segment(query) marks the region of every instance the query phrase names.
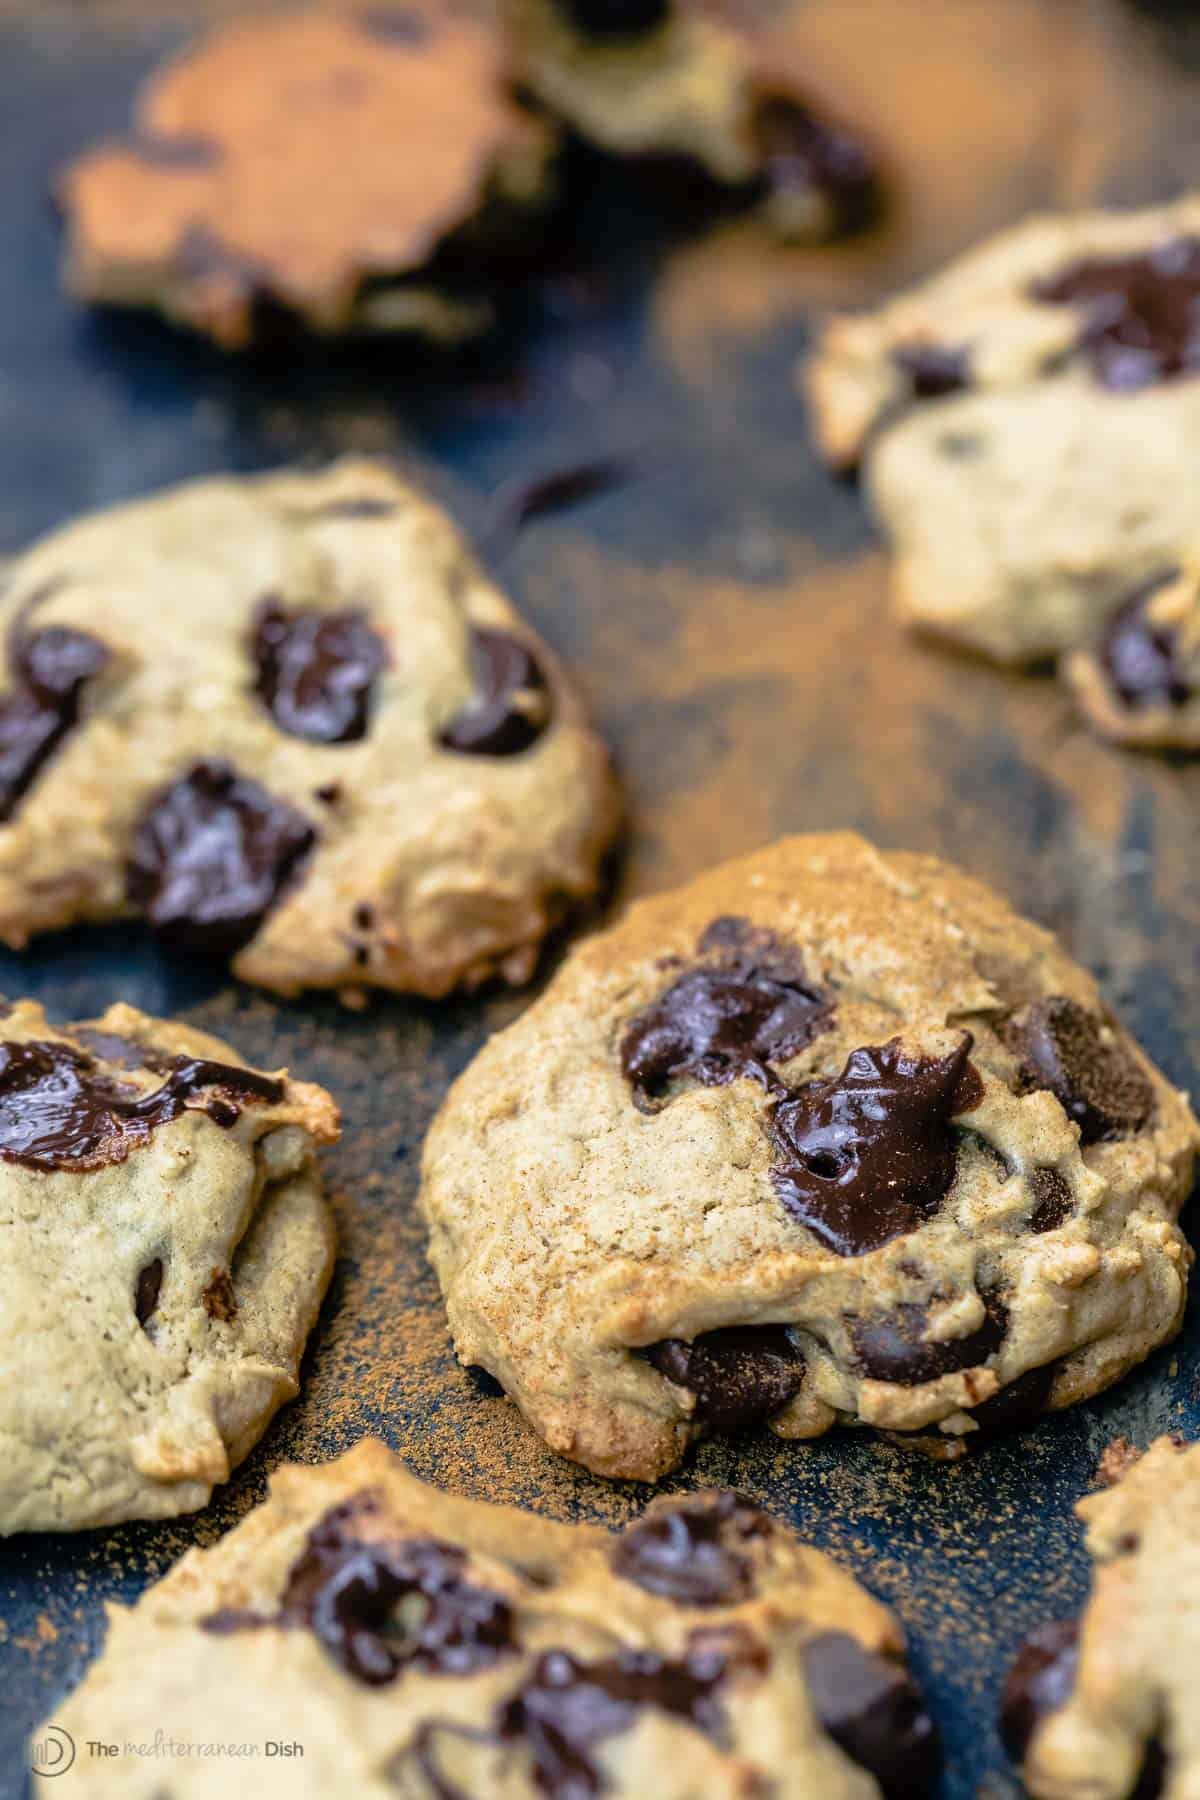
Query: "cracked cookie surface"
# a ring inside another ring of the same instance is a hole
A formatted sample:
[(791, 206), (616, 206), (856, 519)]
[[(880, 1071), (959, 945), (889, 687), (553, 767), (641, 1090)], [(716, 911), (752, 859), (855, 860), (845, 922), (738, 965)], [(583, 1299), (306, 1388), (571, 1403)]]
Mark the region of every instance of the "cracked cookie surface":
[(18, 949), (39, 930), (141, 912), (171, 947), (229, 959), (236, 975), (281, 992), (378, 986), (436, 996), (498, 973), (516, 983), (529, 977), (542, 939), (571, 904), (591, 895), (617, 822), (609, 760), (557, 662), (480, 570), (448, 519), (382, 465), (348, 460), (319, 473), (200, 481), (81, 520), (51, 535), (7, 567), (0, 612), (8, 686), (0, 698), (0, 938)]
[(1200, 1715), (1195, 1702), (1200, 1669), (1200, 1447), (1163, 1437), (1139, 1458), (1128, 1452), (1117, 1460), (1116, 1484), (1079, 1502), (1077, 1510), (1086, 1527), (1086, 1546), (1095, 1564), (1091, 1596), (1080, 1619), (1056, 1621), (1036, 1631), (1018, 1653), (1007, 1685), (1003, 1716), (1004, 1735), (1035, 1800), (1156, 1800), (1160, 1794), (1186, 1800), (1200, 1792)]
[(1034, 218), (986, 244), (872, 314), (834, 318), (827, 326), (805, 376), (819, 439), (834, 464), (862, 464), (872, 504), (892, 544), (894, 602), (908, 622), (1007, 663), (1026, 663), (1091, 646), (1138, 585), (1185, 561), (1196, 539), (1198, 515), (1189, 475), (1200, 424), (1200, 332), (1195, 331), (1195, 302), (1200, 293), (1200, 200), (1193, 196), (1166, 207), (1122, 214), (1099, 212)]
[(655, 1479), (677, 1464), (694, 1438), (764, 1418), (784, 1438), (815, 1437), (839, 1421), (924, 1436), (921, 1446), (956, 1455), (972, 1438), (1102, 1390), (1179, 1329), (1191, 1253), (1175, 1221), (1189, 1190), (1199, 1131), (1190, 1109), (1107, 1013), (1094, 982), (1052, 940), (981, 884), (930, 857), (880, 852), (847, 833), (788, 840), (632, 908), (622, 923), (578, 948), (536, 1005), (486, 1047), (454, 1086), (427, 1139), (420, 1200), (459, 1358), (490, 1371), (555, 1450), (609, 1476)]
[[(131, 1609), (112, 1608), (106, 1649), (54, 1721), (77, 1740), (136, 1741), (149, 1714), (173, 1737), (196, 1741), (214, 1717), (234, 1743), (294, 1736), (303, 1754), (255, 1762), (255, 1786), (266, 1794), (325, 1795), (335, 1791), (436, 1800), (465, 1794), (567, 1800), (586, 1794), (692, 1800), (770, 1792), (793, 1800), (922, 1800), (937, 1764), (934, 1730), (903, 1664), (903, 1637), (893, 1616), (838, 1567), (745, 1499), (720, 1491), (661, 1500), (619, 1535), (456, 1497), (418, 1483), (379, 1441), (366, 1441), (335, 1463), (277, 1470), (268, 1500), (211, 1549), (191, 1551)], [(83, 1794), (151, 1796), (162, 1775), (143, 1757), (81, 1759), (75, 1778)], [(172, 1763), (171, 1789), (179, 1798), (241, 1792), (245, 1771), (226, 1760), (191, 1757)]]
[(506, 92), (503, 50), (493, 30), (448, 7), (407, 0), (358, 10), (306, 9), (234, 23), (212, 33), (151, 78), (138, 103), (133, 133), (85, 152), (61, 177), (57, 194), (67, 222), (65, 281), (80, 299), (111, 304), (156, 306), (170, 318), (237, 350), (287, 315), (319, 333), (405, 330), (448, 342), (474, 335), (491, 323), (489, 288), (548, 194), (554, 133)]
[(333, 1268), (334, 1233), (313, 1154), (338, 1134), (338, 1111), (323, 1088), (246, 1067), (229, 1047), (201, 1032), (117, 1005), (91, 1024), (51, 1026), (39, 1006), (22, 1001), (0, 1015), (0, 1203), (6, 1246), (0, 1280), (0, 1532), (73, 1529), (196, 1511), (257, 1441), (279, 1406), (299, 1392), (299, 1362)]

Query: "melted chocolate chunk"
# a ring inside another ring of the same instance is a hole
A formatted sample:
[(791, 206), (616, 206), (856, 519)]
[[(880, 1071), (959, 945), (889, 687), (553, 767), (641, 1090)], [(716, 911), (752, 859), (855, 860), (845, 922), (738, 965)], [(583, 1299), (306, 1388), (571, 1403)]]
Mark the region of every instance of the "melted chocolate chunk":
[(367, 1685), (385, 1685), (409, 1665), (437, 1675), (463, 1675), (488, 1666), (513, 1649), (511, 1608), (501, 1596), (471, 1583), (464, 1576), (465, 1554), (455, 1547), (427, 1537), (395, 1541), (365, 1541), (360, 1534), (362, 1517), (374, 1509), (368, 1496), (359, 1496), (330, 1510), (310, 1533), (305, 1549), (291, 1569), (277, 1616), (218, 1612), (204, 1622), (207, 1630), (223, 1632), (268, 1625), (310, 1629), (331, 1657), (350, 1675)]
[(1168, 571), (1143, 584), (1112, 618), (1099, 647), (1099, 657), (1117, 697), (1131, 710), (1150, 706), (1176, 708), (1186, 705), (1195, 695), (1187, 672), (1179, 660), (1175, 630), (1154, 623), (1148, 615), (1148, 604), (1156, 593), (1173, 580), (1176, 572)]
[(671, 0), (556, 0), (557, 5), (571, 23), (588, 35), (599, 38), (627, 36), (651, 30), (665, 22), (671, 12)]
[(689, 969), (629, 1022), (620, 1049), (621, 1069), (631, 1086), (635, 1103), (642, 1111), (656, 1111), (672, 1080), (687, 1076), (707, 1086), (721, 1086), (742, 1078), (757, 1079), (769, 1090), (782, 1088), (769, 1064), (789, 1059), (831, 1024), (832, 1008), (827, 998), (806, 979), (799, 955), (764, 931), (757, 934), (744, 920), (722, 919), (711, 925), (696, 947), (698, 956), (715, 951), (723, 958), (712, 966)]
[(911, 1679), (904, 1669), (869, 1651), (848, 1634), (833, 1632), (819, 1636), (805, 1648), (806, 1670), (813, 1709), (826, 1732), (847, 1755), (876, 1779), (885, 1800), (924, 1800), (936, 1776), (939, 1759), (937, 1732)]
[(1007, 1309), (994, 1294), (983, 1296), (987, 1314), (982, 1324), (968, 1336), (942, 1341), (929, 1341), (925, 1338), (929, 1317), (928, 1309), (920, 1304), (901, 1303), (891, 1313), (860, 1317), (850, 1322), (850, 1333), (860, 1369), (869, 1378), (911, 1387), (947, 1374), (982, 1365), (1003, 1344), (1008, 1322)]
[(592, 1755), (598, 1744), (633, 1727), (641, 1710), (651, 1706), (681, 1719), (710, 1736), (719, 1735), (724, 1720), (718, 1690), (736, 1665), (746, 1666), (751, 1657), (737, 1634), (694, 1634), (684, 1656), (673, 1661), (649, 1652), (623, 1651), (613, 1658), (585, 1663), (564, 1650), (550, 1650), (540, 1656), (529, 1677), (499, 1713), (498, 1728), (503, 1737), (522, 1740), (530, 1753), (536, 1787), (551, 1800), (577, 1800), (603, 1793), (608, 1783)]
[(1023, 1762), (1038, 1726), (1069, 1701), (1075, 1685), (1079, 1654), (1079, 1625), (1075, 1619), (1050, 1623), (1034, 1631), (1021, 1646), (1009, 1672), (1003, 1694), (1001, 1714), (1001, 1734), (1009, 1755), (1017, 1762)]
[(255, 619), (254, 654), (257, 667), (256, 690), (283, 732), (317, 743), (345, 743), (365, 737), (373, 683), (387, 663), (386, 648), (361, 611), (285, 610), (277, 601), (269, 600), (260, 605)]
[(1082, 311), (1084, 322), (1080, 342), (1102, 384), (1114, 390), (1132, 390), (1191, 373), (1200, 368), (1200, 238), (1178, 238), (1142, 253), (1120, 258), (1082, 260), (1034, 288), (1034, 297), (1044, 302), (1073, 305)]
[(218, 1322), (229, 1323), (236, 1317), (238, 1309), (236, 1296), (229, 1271), (214, 1266), (210, 1278), (201, 1296), (203, 1306), (210, 1319)]
[(226, 1129), (239, 1117), (235, 1100), (279, 1102), (283, 1086), (248, 1069), (197, 1059), (176, 1058), (162, 1086), (146, 1095), (99, 1072), (92, 1056), (62, 1041), (0, 1042), (0, 1158), (42, 1171), (65, 1169), (81, 1172), (125, 1161), (132, 1150), (145, 1143), (154, 1129), (176, 1118), (203, 1093), (202, 1109)]
[(693, 1420), (713, 1432), (733, 1432), (779, 1410), (802, 1386), (807, 1365), (784, 1326), (732, 1327), (710, 1332), (690, 1342), (667, 1338), (642, 1352), (655, 1369), (675, 1384), (691, 1391), (695, 1397)]
[(771, 1127), (777, 1158), (772, 1173), (775, 1188), (787, 1210), (839, 1256), (859, 1256), (913, 1230), (936, 1213), (956, 1179), (957, 1143), (951, 1122), (957, 1114), (970, 1111), (982, 1099), (982, 1084), (968, 1060), (973, 1040), (965, 1033), (961, 1045), (942, 1059), (911, 1057), (895, 1039), (883, 1046), (854, 1050), (837, 1078), (808, 1083), (776, 1103)]
[(707, 1495), (699, 1494), (659, 1506), (624, 1530), (613, 1551), (612, 1566), (619, 1576), (678, 1605), (704, 1607), (733, 1605), (752, 1597), (755, 1590), (753, 1566), (738, 1546), (770, 1532), (771, 1520), (753, 1504), (734, 1493), (726, 1491)]
[(148, 915), (157, 932), (173, 948), (208, 955), (229, 956), (248, 943), (311, 849), (316, 834), (304, 815), (222, 761), (201, 761), (151, 801), (137, 828), (127, 878), (130, 901)]
[(135, 1315), (140, 1326), (144, 1327), (157, 1308), (164, 1270), (162, 1258), (155, 1258), (141, 1269), (137, 1279), (135, 1291)]
[(103, 670), (111, 657), (107, 648), (92, 636), (64, 627), (53, 627), (25, 636), (18, 626), (10, 635), (9, 656), (14, 686), (0, 698), (0, 822), (7, 822), (36, 777), (78, 722), (85, 684)]
[(464, 1372), (478, 1393), (486, 1397), (503, 1397), (505, 1393), (503, 1386), (488, 1370), (481, 1365), (472, 1364), (463, 1366)]
[(553, 710), (546, 676), (531, 650), (507, 633), (475, 626), (471, 635), (471, 657), (475, 693), (468, 706), (443, 728), (438, 739), (443, 748), (464, 754), (507, 756), (518, 754), (530, 747), (549, 726)]
[(1019, 1084), (1021, 1092), (1048, 1090), (1056, 1096), (1070, 1119), (1079, 1126), (1082, 1145), (1135, 1133), (1147, 1122), (1153, 1108), (1153, 1091), (1149, 1081), (1118, 1036), (1105, 1042), (1102, 1019), (1071, 999), (1060, 996), (1035, 1001), (1001, 1027), (1001, 1037), (1020, 1059)]
[(522, 483), (506, 495), (500, 522), (510, 530), (516, 530), (537, 519), (566, 509), (623, 483), (632, 478), (632, 466), (627, 460), (608, 458), (559, 470), (538, 479)]
[(972, 383), (966, 349), (915, 343), (898, 347), (893, 353), (893, 359), (908, 381), (914, 398), (920, 400), (940, 398), (969, 389)]
[(1029, 1220), (1029, 1230), (1037, 1235), (1056, 1229), (1070, 1216), (1075, 1204), (1074, 1196), (1069, 1182), (1063, 1174), (1051, 1168), (1036, 1168), (1028, 1175), (1033, 1204)]
[(879, 175), (874, 159), (863, 144), (844, 131), (817, 118), (808, 108), (783, 94), (765, 98), (757, 109), (755, 132), (767, 193), (782, 198), (816, 191), (828, 206), (832, 230), (839, 234), (856, 230), (869, 223), (879, 203)]

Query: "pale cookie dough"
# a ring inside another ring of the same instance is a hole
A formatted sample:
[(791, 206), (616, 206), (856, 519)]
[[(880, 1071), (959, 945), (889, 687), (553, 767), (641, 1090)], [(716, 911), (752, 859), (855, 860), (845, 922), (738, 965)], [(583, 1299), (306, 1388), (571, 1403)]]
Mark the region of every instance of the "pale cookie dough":
[(768, 224), (782, 237), (813, 240), (837, 236), (867, 223), (880, 203), (880, 179), (873, 150), (824, 116), (765, 32), (740, 30), (690, 0), (503, 0), (518, 85), (590, 143), (617, 156), (678, 159), (760, 206)]
[[(600, 1794), (623, 1800), (743, 1800), (768, 1792), (787, 1800), (922, 1800), (937, 1762), (933, 1728), (903, 1665), (903, 1638), (895, 1618), (834, 1564), (738, 1495), (708, 1491), (659, 1502), (619, 1536), (449, 1495), (416, 1481), (380, 1442), (364, 1442), (334, 1464), (277, 1471), (268, 1500), (212, 1549), (191, 1551), (131, 1609), (110, 1608), (107, 1647), (53, 1723), (77, 1742), (141, 1743), (150, 1719), (175, 1741), (260, 1745), (252, 1764), (184, 1754), (169, 1763), (171, 1800), (247, 1793), (298, 1800), (342, 1793), (382, 1800), (572, 1800)], [(161, 1793), (165, 1771), (148, 1758), (127, 1754), (76, 1761), (71, 1792), (145, 1800)], [(289, 1757), (265, 1755), (267, 1740), (298, 1746)]]
[(839, 1422), (925, 1435), (944, 1454), (959, 1453), (971, 1437), (1076, 1402), (1106, 1387), (1179, 1329), (1191, 1254), (1175, 1220), (1189, 1192), (1200, 1130), (1189, 1107), (1108, 1014), (1094, 982), (1050, 938), (979, 883), (929, 856), (879, 852), (852, 834), (792, 838), (632, 908), (621, 924), (577, 948), (538, 1003), (488, 1045), (455, 1084), (426, 1141), (421, 1202), (458, 1356), (491, 1372), (554, 1449), (604, 1475), (654, 1480), (676, 1465), (694, 1438), (764, 1417), (782, 1437), (813, 1438)]
[(171, 319), (212, 336), (224, 349), (241, 349), (284, 312), (318, 333), (407, 330), (448, 341), (476, 334), (491, 322), (489, 286), (549, 196), (555, 133), (514, 101), (507, 90), (504, 51), (494, 31), (449, 6), (407, 0), (349, 11), (303, 7), (222, 26), (152, 77), (138, 103), (132, 136), (90, 149), (63, 174), (57, 190), (67, 229), (64, 277), (71, 292), (85, 301), (158, 308)]
[(1008, 1681), (1003, 1712), (1004, 1734), (1035, 1800), (1191, 1800), (1200, 1795), (1200, 1514), (1200, 1447), (1163, 1437), (1137, 1461), (1127, 1457), (1116, 1485), (1081, 1502), (1076, 1510), (1087, 1527), (1086, 1546), (1096, 1564), (1091, 1597), (1081, 1618), (1041, 1627), (1023, 1646)]
[(1128, 214), (1100, 213), (1033, 219), (961, 259), (945, 272), (867, 316), (835, 318), (825, 330), (805, 376), (820, 443), (836, 465), (862, 463), (871, 501), (893, 548), (896, 607), (904, 620), (1006, 663), (1027, 663), (1089, 645), (1135, 585), (1180, 562), (1195, 541), (1200, 518), (1190, 473), (1200, 429), (1200, 334), (1192, 341), (1200, 279), (1200, 200), (1192, 196), (1172, 206)]
[(338, 1136), (338, 1110), (322, 1088), (250, 1069), (222, 1042), (183, 1025), (153, 1019), (120, 1004), (89, 1025), (51, 1026), (38, 1005), (21, 1001), (0, 1015), (0, 1444), (0, 1532), (74, 1529), (195, 1512), (255, 1444), (280, 1405), (299, 1393), (299, 1361), (331, 1275), (335, 1240), (313, 1153)]
[(9, 567), (0, 602), (8, 691), (0, 697), (0, 939), (19, 949), (36, 931), (140, 911), (180, 953), (230, 956), (235, 975), (287, 994), (314, 986), (354, 993), (371, 985), (437, 996), (497, 973), (513, 983), (529, 978), (542, 939), (570, 905), (592, 894), (618, 818), (609, 761), (557, 661), (482, 573), (448, 519), (381, 464), (347, 460), (321, 472), (200, 481), (81, 520), (41, 541)]

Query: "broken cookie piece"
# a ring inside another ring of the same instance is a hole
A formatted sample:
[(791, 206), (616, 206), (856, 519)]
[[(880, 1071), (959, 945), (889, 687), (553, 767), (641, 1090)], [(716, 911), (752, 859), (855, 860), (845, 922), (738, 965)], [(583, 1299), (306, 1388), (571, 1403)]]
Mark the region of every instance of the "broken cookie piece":
[(228, 1046), (195, 1030), (117, 1005), (92, 1023), (56, 1027), (33, 1002), (8, 1007), (0, 1021), (0, 1207), (6, 1250), (0, 1269), (0, 1442), (0, 1533), (70, 1530), (195, 1512), (256, 1443), (280, 1405), (298, 1394), (300, 1360), (331, 1274), (335, 1238), (314, 1155), (338, 1136), (338, 1109), (322, 1088), (246, 1066)]
[(1193, 553), (1181, 568), (1165, 571), (1136, 585), (1108, 621), (1097, 642), (1066, 657), (1062, 670), (1089, 722), (1106, 737), (1131, 747), (1188, 752), (1200, 751), (1200, 564)]
[(690, 168), (744, 204), (757, 206), (779, 237), (822, 241), (868, 224), (879, 205), (881, 178), (874, 150), (823, 112), (764, 27), (739, 29), (690, 0), (505, 0), (517, 81), (549, 113), (598, 148), (620, 157), (669, 161)]
[[(131, 1608), (113, 1608), (105, 1650), (53, 1722), (80, 1744), (98, 1738), (126, 1749), (80, 1761), (74, 1776), (83, 1800), (126, 1794), (137, 1775), (137, 1722), (148, 1710), (172, 1741), (196, 1742), (204, 1721), (218, 1717), (235, 1742), (257, 1743), (278, 1733), (280, 1719), (303, 1721), (303, 1754), (286, 1768), (286, 1792), (296, 1800), (325, 1800), (332, 1790), (416, 1800), (585, 1800), (743, 1800), (769, 1792), (779, 1800), (926, 1800), (938, 1771), (938, 1734), (906, 1664), (899, 1622), (847, 1572), (745, 1498), (712, 1490), (657, 1501), (618, 1534), (439, 1492), (415, 1479), (380, 1441), (367, 1440), (334, 1463), (277, 1470), (267, 1500), (210, 1549), (194, 1550)], [(228, 1762), (193, 1757), (187, 1789), (198, 1800), (229, 1793)]]
[(506, 89), (503, 49), (488, 26), (427, 0), (401, 0), (401, 4), (351, 11), (296, 9), (219, 28), (151, 78), (138, 103), (132, 135), (90, 149), (64, 172), (56, 189), (66, 223), (65, 281), (83, 301), (153, 307), (229, 349), (242, 348), (281, 313), (320, 333), (407, 331), (450, 343), (476, 334), (492, 321), (489, 288), (549, 195), (553, 129), (517, 105)]
[(767, 1426), (784, 1438), (814, 1438), (838, 1424), (865, 1426), (945, 1457), (1103, 1390), (1179, 1329), (1191, 1254), (1178, 1224), (1200, 1137), (1191, 1109), (1108, 1013), (1093, 981), (1052, 939), (979, 883), (931, 857), (881, 852), (849, 834), (792, 838), (637, 905), (613, 928), (578, 947), (531, 1010), (487, 1046), (455, 1084), (426, 1140), (420, 1198), (458, 1356), (491, 1374), (553, 1449), (606, 1476), (654, 1481), (676, 1466), (698, 1438)]

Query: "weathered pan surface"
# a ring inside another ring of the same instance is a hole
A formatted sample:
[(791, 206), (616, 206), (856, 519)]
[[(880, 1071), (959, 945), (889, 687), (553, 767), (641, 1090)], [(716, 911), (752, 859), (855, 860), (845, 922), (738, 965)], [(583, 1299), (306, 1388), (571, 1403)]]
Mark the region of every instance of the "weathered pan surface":
[[(1187, 1086), (1200, 1066), (1200, 769), (1115, 754), (1087, 736), (1048, 680), (1010, 678), (904, 640), (886, 618), (884, 565), (854, 490), (831, 481), (815, 462), (789, 382), (816, 307), (865, 301), (1034, 206), (1163, 198), (1200, 174), (1200, 34), (1105, 0), (816, 0), (798, 10), (795, 39), (823, 89), (875, 129), (892, 156), (901, 197), (888, 228), (841, 252), (781, 252), (739, 223), (678, 244), (653, 267), (625, 203), (595, 203), (595, 247), (610, 282), (560, 281), (516, 353), (467, 370), (439, 373), (400, 353), (295, 352), (235, 365), (149, 322), (87, 320), (58, 298), (47, 184), (57, 161), (97, 133), (121, 127), (139, 75), (216, 5), (5, 3), (0, 5), (0, 555), (69, 514), (203, 471), (316, 459), (351, 446), (393, 454), (482, 535), (501, 486), (599, 455), (637, 452), (637, 478), (564, 515), (528, 526), (500, 571), (534, 622), (579, 668), (625, 771), (635, 819), (617, 902), (791, 830), (853, 824), (888, 844), (940, 851), (973, 868), (1066, 938), (1172, 1078)], [(367, 1430), (383, 1433), (424, 1477), (556, 1514), (619, 1521), (645, 1496), (605, 1486), (543, 1451), (504, 1402), (479, 1396), (452, 1362), (412, 1208), (420, 1140), (448, 1082), (490, 1031), (517, 1015), (520, 997), (443, 1008), (382, 1002), (354, 1015), (329, 1002), (285, 1006), (163, 962), (134, 929), (73, 936), (1, 962), (2, 988), (38, 995), (58, 1017), (90, 1015), (115, 998), (194, 1018), (266, 1065), (289, 1064), (333, 1088), (346, 1111), (345, 1141), (329, 1163), (341, 1221), (343, 1259), (308, 1365), (306, 1390), (214, 1507), (191, 1523), (10, 1543), (0, 1549), (0, 1785), (22, 1790), (21, 1741), (101, 1642), (103, 1600), (133, 1597), (193, 1541), (209, 1542), (257, 1498), (277, 1461), (334, 1454)], [(735, 1483), (853, 1562), (903, 1614), (945, 1735), (947, 1800), (1014, 1793), (992, 1726), (1008, 1650), (1029, 1625), (1076, 1605), (1087, 1577), (1071, 1512), (1109, 1439), (1200, 1427), (1200, 1326), (1194, 1308), (1181, 1341), (1106, 1399), (955, 1468), (934, 1467), (861, 1436), (790, 1448), (764, 1437), (703, 1449), (679, 1481)]]

